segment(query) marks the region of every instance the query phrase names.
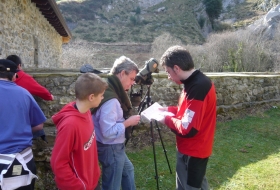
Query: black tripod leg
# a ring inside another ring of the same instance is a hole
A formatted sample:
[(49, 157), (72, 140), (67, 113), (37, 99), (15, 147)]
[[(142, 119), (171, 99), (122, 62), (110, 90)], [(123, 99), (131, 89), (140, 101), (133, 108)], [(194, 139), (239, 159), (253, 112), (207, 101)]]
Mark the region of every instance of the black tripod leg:
[(157, 189), (159, 190), (158, 175), (157, 166), (156, 157), (155, 146), (154, 141), (156, 140), (154, 140), (153, 125), (152, 121), (150, 121), (151, 135), (151, 140), (153, 148), (154, 163), (155, 171), (155, 177), (157, 184)]
[[(147, 104), (146, 102), (141, 102), (141, 103), (138, 108), (138, 114), (139, 116), (144, 109)], [(126, 146), (129, 140), (130, 139), (126, 139), (125, 143), (125, 147)], [(131, 131), (131, 135), (132, 135), (134, 128), (134, 126), (132, 126)]]
[(167, 155), (167, 152), (164, 145), (161, 134), (160, 129), (158, 126), (158, 125), (157, 121), (155, 121), (158, 132), (162, 146), (165, 154), (166, 160), (167, 161), (170, 172), (171, 175), (172, 173), (172, 172), (169, 162)]
[(138, 108), (138, 113), (140, 116), (141, 113), (145, 108), (147, 104), (148, 103), (144, 102), (140, 105), (142, 106)]

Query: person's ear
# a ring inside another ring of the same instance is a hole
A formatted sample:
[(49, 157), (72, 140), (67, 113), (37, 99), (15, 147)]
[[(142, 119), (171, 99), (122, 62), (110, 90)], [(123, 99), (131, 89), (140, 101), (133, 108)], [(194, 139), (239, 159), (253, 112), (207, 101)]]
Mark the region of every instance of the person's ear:
[(126, 75), (126, 71), (125, 70), (121, 70), (123, 71), (121, 72), (123, 76)]
[(178, 74), (181, 69), (180, 68), (178, 65), (174, 65), (173, 69), (176, 74)]
[(15, 73), (12, 78), (13, 83), (15, 81), (17, 77), (17, 73)]
[(88, 98), (88, 99), (91, 103), (94, 99), (95, 95), (94, 94), (90, 94)]
[(120, 74), (120, 75), (122, 78), (125, 74), (126, 76), (126, 74), (125, 70), (122, 70)]

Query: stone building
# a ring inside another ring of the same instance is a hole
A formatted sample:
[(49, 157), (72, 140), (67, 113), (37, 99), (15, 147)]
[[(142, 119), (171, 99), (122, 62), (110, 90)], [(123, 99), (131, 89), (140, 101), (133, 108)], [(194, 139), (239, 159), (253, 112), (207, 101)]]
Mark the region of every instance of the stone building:
[(15, 54), (21, 57), (24, 64), (24, 68), (55, 68), (59, 67), (60, 59), (62, 52), (62, 44), (68, 42), (71, 38), (71, 33), (55, 1), (56, 0), (0, 0), (0, 58), (5, 58), (11, 54)]

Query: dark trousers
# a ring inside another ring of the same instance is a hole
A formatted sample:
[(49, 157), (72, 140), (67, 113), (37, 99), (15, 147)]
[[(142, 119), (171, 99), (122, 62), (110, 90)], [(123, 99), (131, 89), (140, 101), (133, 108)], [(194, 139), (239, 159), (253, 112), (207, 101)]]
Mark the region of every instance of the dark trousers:
[(205, 175), (206, 174), (206, 170), (208, 159), (209, 158), (197, 158), (182, 154), (178, 151), (177, 152), (176, 175), (176, 190), (208, 190), (210, 189)]
[(94, 190), (101, 190), (100, 185), (98, 183)]

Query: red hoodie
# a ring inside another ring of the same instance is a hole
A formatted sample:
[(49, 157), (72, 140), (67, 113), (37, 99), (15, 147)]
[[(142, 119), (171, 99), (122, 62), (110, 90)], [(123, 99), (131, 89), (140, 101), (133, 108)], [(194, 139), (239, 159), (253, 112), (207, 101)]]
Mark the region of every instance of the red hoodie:
[(33, 77), (25, 73), (25, 72), (21, 70), (17, 72), (18, 77), (15, 81), (16, 84), (24, 88), (28, 91), (30, 92), (30, 94), (37, 96), (45, 100), (53, 100), (53, 99), (50, 92), (44, 87), (39, 84)]
[(57, 129), (57, 134), (51, 158), (51, 165), (53, 172), (55, 175), (55, 180), (57, 187), (61, 190), (67, 190), (71, 189), (78, 190), (94, 190), (98, 182), (100, 174), (100, 169), (98, 163), (98, 158), (94, 126), (92, 120), (90, 111), (83, 114), (78, 111), (74, 106), (76, 102), (72, 102), (63, 107), (61, 111), (52, 116), (53, 121)]

